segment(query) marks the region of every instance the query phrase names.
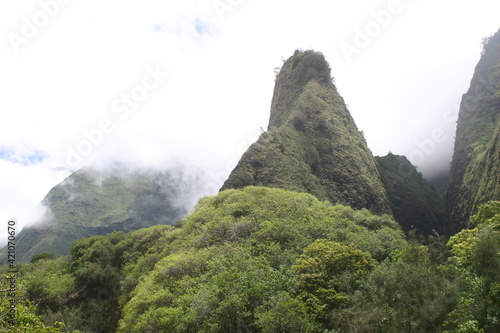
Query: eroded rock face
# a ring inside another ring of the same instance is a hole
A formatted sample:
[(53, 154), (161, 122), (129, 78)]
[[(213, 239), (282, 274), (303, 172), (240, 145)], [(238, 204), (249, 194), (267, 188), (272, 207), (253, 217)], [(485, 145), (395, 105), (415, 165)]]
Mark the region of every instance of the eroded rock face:
[(445, 199), (446, 211), (450, 221), (450, 232), (454, 233), (465, 227), (471, 215), (475, 214), (477, 207), (488, 200), (500, 200), (500, 59), (500, 29), (496, 34), (489, 38), (485, 44), (482, 56), (476, 67), (468, 92), (463, 96), (459, 113), (453, 159), (451, 165), (450, 180)]

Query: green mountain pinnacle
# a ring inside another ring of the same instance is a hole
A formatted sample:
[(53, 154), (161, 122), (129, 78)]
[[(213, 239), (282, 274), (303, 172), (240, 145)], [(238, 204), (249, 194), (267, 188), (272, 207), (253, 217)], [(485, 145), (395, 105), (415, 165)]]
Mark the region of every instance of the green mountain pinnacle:
[(310, 51), (296, 51), (293, 56), (286, 60), (277, 77), (272, 102), (268, 129), (245, 153), (221, 189), (240, 188), (251, 185), (272, 187), (313, 194), (320, 199), (351, 206), (357, 209), (366, 208), (376, 214), (391, 214), (390, 205), (373, 156), (362, 134), (357, 128), (343, 100), (332, 81), (330, 67), (321, 53)]

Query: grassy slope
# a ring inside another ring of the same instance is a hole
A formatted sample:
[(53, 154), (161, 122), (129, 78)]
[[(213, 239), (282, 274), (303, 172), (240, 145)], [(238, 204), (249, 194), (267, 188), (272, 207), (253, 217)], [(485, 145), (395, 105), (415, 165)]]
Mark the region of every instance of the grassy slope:
[(331, 80), (329, 66), (322, 55), (311, 51), (298, 52), (286, 61), (277, 78), (272, 104), (268, 131), (262, 134), (258, 141), (247, 150), (221, 189), (240, 188), (251, 185), (273, 187), (313, 194), (322, 200), (349, 205), (355, 208), (366, 208), (376, 213), (391, 213), (386, 193), (381, 181), (375, 161), (362, 135), (358, 130), (342, 98), (337, 92)]
[(468, 91), (463, 97), (459, 113), (454, 154), (451, 166), (449, 186), (446, 195), (446, 207), (451, 223), (450, 229), (453, 233), (464, 227), (470, 215), (474, 213), (479, 205), (489, 200), (500, 198), (499, 174), (500, 168), (500, 117), (500, 30), (489, 41), (477, 66)]

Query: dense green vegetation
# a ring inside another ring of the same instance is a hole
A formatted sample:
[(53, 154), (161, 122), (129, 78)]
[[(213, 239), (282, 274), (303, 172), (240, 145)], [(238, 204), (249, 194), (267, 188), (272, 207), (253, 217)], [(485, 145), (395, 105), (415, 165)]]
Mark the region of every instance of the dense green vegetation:
[(330, 75), (330, 68), (323, 55), (312, 51), (297, 52), (284, 63), (277, 78), (272, 104), (268, 131), (262, 134), (258, 141), (251, 146), (243, 156), (225, 183), (222, 189), (241, 188), (249, 185), (272, 187), (313, 194), (320, 199), (351, 206), (358, 209), (365, 208), (375, 213), (391, 213), (387, 197), (374, 159), (363, 136), (358, 130), (342, 98), (337, 92)]
[(196, 179), (190, 179), (179, 173), (167, 171), (141, 170), (127, 170), (122, 164), (105, 172), (88, 168), (77, 171), (51, 190), (44, 199), (43, 203), (49, 210), (44, 221), (31, 228), (25, 228), (18, 234), (17, 261), (29, 262), (33, 255), (48, 252), (59, 255), (68, 255), (72, 245), (75, 240), (96, 235), (105, 235), (115, 231), (129, 231), (160, 224), (172, 224), (184, 217), (187, 212), (183, 198), (193, 194), (188, 190), (197, 187)]
[[(15, 288), (10, 287), (13, 275), (9, 273), (7, 274), (2, 274), (0, 278), (0, 332), (19, 333), (31, 332), (34, 333), (47, 333), (64, 332), (65, 324), (61, 322), (52, 322), (51, 325), (45, 325), (40, 317), (36, 313), (36, 304), (28, 299), (25, 294), (25, 286), (18, 279), (14, 282)], [(16, 297), (12, 297), (11, 293), (15, 293)], [(15, 312), (10, 310), (15, 308)], [(10, 290), (16, 290), (13, 292)]]
[[(128, 233), (116, 232), (106, 236), (96, 236), (76, 241), (69, 257), (39, 258), (32, 264), (22, 266), (22, 273), (27, 289), (27, 297), (38, 304), (38, 311), (49, 324), (59, 320), (83, 332), (114, 331), (120, 318), (119, 331), (149, 332), (176, 331), (258, 331), (271, 321), (280, 320), (276, 325), (295, 325), (291, 318), (298, 321), (296, 330), (300, 332), (300, 327), (309, 327), (315, 331), (320, 327), (328, 326), (329, 311), (346, 303), (354, 289), (377, 262), (388, 258), (394, 250), (403, 248), (406, 242), (398, 224), (388, 216), (374, 216), (366, 210), (355, 211), (348, 207), (322, 202), (310, 195), (269, 188), (249, 187), (242, 190), (229, 190), (202, 200), (193, 213), (174, 226), (159, 226)], [(325, 260), (323, 276), (312, 277), (316, 269), (309, 259), (317, 251), (323, 252)], [(292, 303), (287, 316), (278, 309)], [(325, 281), (321, 288), (314, 288), (314, 282), (319, 279)], [(337, 283), (328, 282), (328, 276), (337, 276)], [(329, 262), (334, 263), (338, 269), (331, 269)], [(344, 286), (349, 279), (351, 287)]]
[(466, 226), (470, 214), (475, 211), (480, 204), (493, 199), (500, 200), (500, 55), (500, 29), (496, 34), (485, 40), (483, 54), (477, 66), (468, 91), (463, 97), (459, 114), (453, 160), (451, 166), (450, 181), (446, 196), (446, 207), (452, 223), (451, 234)]
[[(45, 226), (23, 230), (18, 237), (18, 258), (30, 263), (21, 263), (14, 285), (7, 266), (0, 266), (0, 332), (66, 332), (83, 333), (106, 332), (180, 332), (348, 333), (355, 332), (397, 333), (401, 332), (488, 333), (500, 332), (500, 202), (498, 197), (500, 182), (500, 124), (498, 120), (500, 81), (500, 32), (486, 41), (484, 52), (461, 108), (450, 185), (446, 200), (453, 228), (444, 228), (443, 200), (402, 155), (373, 158), (332, 81), (329, 67), (321, 53), (297, 51), (284, 65), (277, 79), (268, 129), (244, 155), (218, 195), (201, 199), (193, 212), (173, 225), (185, 212), (182, 203), (188, 182), (167, 172), (121, 172), (107, 176), (91, 170), (81, 170), (50, 191), (44, 202), (52, 211)], [(14, 308), (17, 322), (8, 322)]]
[(450, 315), (445, 327), (449, 328), (449, 332), (500, 332), (500, 207), (500, 201), (491, 201), (480, 207), (478, 214), (472, 217), (471, 222), (476, 228), (464, 230), (452, 237), (449, 242), (454, 255), (452, 259), (463, 280), (463, 287), (459, 305)]
[(367, 211), (319, 201), (313, 195), (263, 187), (248, 187), (240, 190), (228, 190), (201, 200), (194, 212), (174, 226), (161, 225), (128, 233), (116, 232), (106, 236), (96, 236), (76, 241), (69, 256), (52, 258), (46, 255), (37, 257), (34, 263), (21, 265), (19, 273), (23, 288), (21, 311), (45, 328), (64, 321), (64, 331), (99, 332), (325, 332), (497, 332), (500, 307), (500, 202), (489, 202), (473, 217), (474, 229), (465, 230), (450, 239), (451, 253), (447, 253), (444, 243), (437, 241), (427, 246), (406, 240), (400, 226), (389, 216), (376, 216)]
[(390, 153), (386, 156), (382, 157), (375, 157), (379, 168), (383, 184), (388, 194), (390, 204), (395, 219), (402, 227), (406, 233), (413, 231), (425, 235), (430, 235), (436, 232), (442, 235), (447, 231), (443, 199), (404, 156), (400, 156)]

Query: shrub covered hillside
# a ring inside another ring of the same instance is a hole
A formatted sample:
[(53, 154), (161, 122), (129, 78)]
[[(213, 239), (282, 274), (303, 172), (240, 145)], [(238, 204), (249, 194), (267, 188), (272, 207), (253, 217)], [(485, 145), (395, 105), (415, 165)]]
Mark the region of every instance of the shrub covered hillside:
[(388, 216), (376, 216), (368, 212), (320, 201), (311, 195), (261, 187), (248, 187), (243, 189), (222, 191), (219, 195), (202, 199), (194, 212), (174, 226), (157, 226), (128, 233), (116, 232), (106, 236), (96, 236), (76, 241), (69, 257), (52, 258), (39, 255), (34, 263), (21, 266), (20, 277), (23, 282), (23, 301), (38, 305), (21, 308), (35, 321), (41, 318), (48, 329), (56, 331), (66, 324), (64, 331), (96, 332), (337, 332), (498, 332), (500, 308), (500, 202), (490, 202), (474, 217), (475, 229), (463, 231), (450, 239), (453, 255), (448, 261), (445, 244), (436, 240), (428, 246), (406, 241), (398, 224)]
[(321, 199), (350, 206), (357, 209), (365, 208), (377, 214), (391, 213), (387, 197), (373, 156), (362, 134), (358, 129), (345, 104), (332, 81), (330, 68), (323, 55), (312, 51), (296, 51), (283, 65), (277, 77), (272, 102), (268, 131), (262, 134), (258, 141), (249, 147), (221, 189), (240, 188), (251, 185), (279, 188), (312, 194)]
[(374, 216), (366, 210), (356, 211), (348, 207), (322, 202), (311, 195), (261, 187), (249, 187), (244, 189), (223, 191), (219, 195), (202, 199), (194, 212), (174, 226), (158, 226), (129, 233), (116, 232), (106, 236), (96, 236), (76, 241), (69, 257), (41, 259), (22, 268), (28, 298), (37, 303), (39, 312), (48, 324), (60, 321), (82, 332), (114, 332), (118, 326), (118, 332), (249, 332), (272, 331), (315, 332), (332, 326), (331, 317), (333, 311), (348, 306), (353, 295), (374, 268), (406, 245), (403, 232), (390, 216)]
[(123, 315), (119, 328), (119, 332), (240, 332), (277, 331), (298, 332), (317, 331), (331, 326), (330, 319), (332, 311), (347, 305), (353, 293), (377, 262), (385, 260), (397, 249), (404, 247), (405, 241), (399, 226), (388, 216), (374, 216), (366, 210), (355, 211), (350, 208), (321, 202), (311, 195), (259, 187), (248, 187), (242, 190), (229, 190), (203, 200), (194, 213), (186, 218), (168, 253), (139, 284), (123, 307)]

